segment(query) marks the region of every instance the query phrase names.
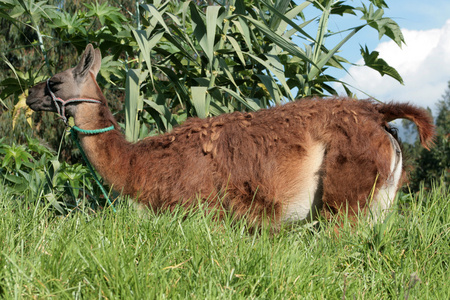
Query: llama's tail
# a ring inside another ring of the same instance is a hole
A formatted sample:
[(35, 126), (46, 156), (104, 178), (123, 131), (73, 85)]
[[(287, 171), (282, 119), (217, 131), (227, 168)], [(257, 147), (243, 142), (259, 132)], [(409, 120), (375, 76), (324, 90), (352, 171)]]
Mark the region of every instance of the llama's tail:
[(415, 123), (418, 129), (420, 140), (423, 147), (429, 150), (434, 144), (433, 140), (435, 132), (435, 127), (431, 115), (425, 110), (417, 107), (410, 104), (404, 103), (389, 103), (385, 104), (377, 104), (377, 109), (384, 117), (384, 121), (389, 122), (400, 118), (409, 120)]

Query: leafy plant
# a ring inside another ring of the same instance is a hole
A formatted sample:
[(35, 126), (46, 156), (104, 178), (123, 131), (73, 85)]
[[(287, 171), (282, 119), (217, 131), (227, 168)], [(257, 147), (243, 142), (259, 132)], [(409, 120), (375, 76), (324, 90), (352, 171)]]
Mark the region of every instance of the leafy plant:
[(3, 143), (4, 139), (0, 139), (0, 158), (2, 162), (0, 170), (0, 177), (11, 193), (18, 196), (19, 198), (28, 197), (34, 199), (43, 199), (45, 203), (49, 203), (62, 214), (78, 205), (83, 204), (94, 208), (99, 204), (93, 195), (97, 194), (96, 187), (91, 183), (92, 177), (87, 168), (80, 164), (71, 165), (65, 162), (60, 163), (55, 153), (46, 147), (40, 144), (38, 140), (27, 137), (27, 145), (8, 145)]
[[(356, 8), (345, 1), (321, 0), (298, 3), (288, 0), (271, 1), (267, 0), (250, 1), (230, 0), (208, 6), (205, 1), (149, 1), (128, 10), (128, 19), (123, 15), (119, 7), (114, 7), (105, 3), (86, 4), (73, 12), (58, 10), (48, 12), (51, 7), (45, 2), (31, 2), (26, 5), (16, 0), (3, 4), (22, 15), (28, 14), (31, 26), (37, 33), (39, 47), (48, 61), (44, 36), (56, 35), (60, 43), (53, 46), (57, 48), (71, 43), (80, 53), (88, 42), (97, 43), (104, 55), (104, 67), (101, 73), (111, 85), (124, 88), (128, 98), (135, 102), (126, 101), (125, 111), (126, 119), (125, 125), (127, 136), (130, 140), (136, 140), (141, 130), (139, 123), (144, 122), (153, 130), (166, 131), (188, 116), (205, 117), (240, 110), (255, 110), (306, 96), (337, 94), (331, 84), (339, 81), (326, 74), (327, 68), (343, 68), (348, 61), (337, 55), (340, 48), (352, 37), (367, 26), (374, 28), (381, 38), (384, 34), (401, 46), (403, 37), (397, 24), (389, 18), (384, 17), (384, 10), (387, 6), (384, 1), (369, 1)], [(362, 24), (337, 33), (330, 32), (328, 26), (329, 18), (345, 14), (361, 15)], [(401, 82), (400, 75), (366, 47), (362, 52), (366, 65)], [(348, 31), (347, 36), (331, 48), (327, 47), (327, 38)], [(45, 28), (53, 30), (53, 34), (43, 35), (36, 18), (51, 20)], [(319, 14), (306, 20), (304, 10), (311, 5), (317, 9)], [(315, 38), (305, 30), (318, 23)], [(305, 42), (302, 48), (292, 41), (295, 36)], [(6, 90), (4, 97), (18, 90)], [(34, 81), (30, 78), (24, 86), (28, 86)], [(148, 122), (147, 112), (153, 120)], [(120, 64), (115, 63), (120, 56)], [(349, 92), (349, 87), (342, 83)]]
[(27, 163), (32, 160), (32, 156), (28, 153), (23, 145), (18, 145), (12, 144), (14, 145), (2, 145), (2, 148), (0, 149), (0, 153), (3, 154), (2, 164), (2, 168), (6, 168), (9, 170), (19, 171), (22, 165)]
[[(401, 46), (403, 39), (399, 26), (393, 21), (383, 16), (384, 1), (371, 1), (370, 6), (356, 7), (344, 5), (344, 1), (306, 1), (298, 5), (292, 1), (245, 1), (235, 0), (212, 6), (195, 4), (191, 1), (176, 3), (168, 1), (142, 5), (142, 26), (132, 31), (138, 46), (139, 60), (145, 79), (140, 78), (140, 94), (144, 97), (145, 108), (162, 131), (170, 130), (177, 123), (172, 114), (205, 117), (240, 110), (256, 110), (307, 96), (337, 94), (330, 83), (339, 81), (325, 73), (329, 67), (344, 68), (343, 63), (349, 62), (336, 54), (340, 48), (353, 36), (367, 26), (375, 28), (381, 37), (385, 34)], [(330, 50), (326, 46), (326, 39), (334, 35), (328, 29), (328, 22), (332, 15), (355, 14), (362, 13), (362, 19), (367, 23), (348, 29), (349, 33)], [(402, 82), (401, 76), (384, 61), (378, 58), (378, 53), (369, 51), (366, 47), (362, 52), (366, 65), (375, 69), (382, 75), (388, 75)], [(299, 17), (304, 19), (303, 10), (312, 4), (321, 11), (321, 16), (299, 22)], [(303, 29), (315, 21), (319, 22), (316, 37), (311, 36)], [(293, 42), (294, 35), (306, 41), (303, 49)], [(349, 92), (347, 85), (342, 83)]]

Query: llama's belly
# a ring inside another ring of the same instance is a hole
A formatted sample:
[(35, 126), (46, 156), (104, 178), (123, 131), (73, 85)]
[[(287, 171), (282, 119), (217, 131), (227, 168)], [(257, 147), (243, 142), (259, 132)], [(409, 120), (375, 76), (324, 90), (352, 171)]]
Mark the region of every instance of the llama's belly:
[(372, 212), (373, 217), (375, 221), (388, 209), (391, 207), (395, 198), (402, 174), (402, 155), (400, 147), (397, 141), (388, 133), (389, 138), (391, 143), (392, 148), (390, 162), (390, 174), (386, 181), (378, 191), (371, 203), (370, 208)]
[(322, 205), (322, 196), (323, 192), (322, 181), (322, 174), (321, 170), (325, 153), (325, 145), (316, 141), (311, 146), (307, 148), (308, 150), (300, 165), (298, 172), (298, 176), (295, 181), (295, 187), (290, 196), (286, 199), (283, 211), (282, 221), (287, 222), (304, 221), (310, 221), (314, 219)]

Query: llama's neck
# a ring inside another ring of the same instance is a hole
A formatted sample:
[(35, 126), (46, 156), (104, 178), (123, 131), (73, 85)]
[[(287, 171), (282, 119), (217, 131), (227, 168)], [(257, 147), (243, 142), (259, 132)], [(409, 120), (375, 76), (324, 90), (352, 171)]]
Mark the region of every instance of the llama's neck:
[(120, 131), (117, 123), (108, 108), (100, 104), (83, 103), (77, 108), (77, 112), (74, 118), (75, 125), (85, 130), (93, 130), (105, 128), (114, 125), (115, 129), (107, 132), (96, 134), (88, 134), (78, 133), (81, 145), (86, 155), (90, 162), (108, 184), (116, 191), (123, 191), (128, 194), (135, 195), (137, 191), (130, 190), (127, 186), (127, 181), (132, 175), (133, 170), (127, 161), (132, 154), (132, 144), (126, 141), (123, 135)]

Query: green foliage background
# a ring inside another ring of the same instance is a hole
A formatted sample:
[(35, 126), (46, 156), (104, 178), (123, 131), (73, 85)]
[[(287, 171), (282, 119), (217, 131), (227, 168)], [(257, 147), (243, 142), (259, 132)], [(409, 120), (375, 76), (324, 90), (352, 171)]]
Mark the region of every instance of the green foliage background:
[[(146, 123), (150, 130), (166, 131), (187, 117), (194, 116), (205, 117), (238, 110), (255, 110), (306, 96), (337, 94), (331, 84), (338, 80), (327, 74), (327, 68), (344, 68), (343, 63), (350, 63), (336, 54), (342, 45), (364, 28), (373, 27), (380, 37), (387, 35), (400, 46), (404, 41), (398, 24), (384, 16), (385, 1), (363, 1), (360, 7), (351, 6), (344, 1), (307, 1), (297, 4), (293, 1), (251, 1), (235, 0), (219, 2), (211, 5), (203, 1), (156, 1), (116, 2), (114, 6), (106, 2), (87, 3), (60, 1), (1, 1), (5, 41), (12, 38), (13, 44), (5, 48), (3, 63), (8, 65), (14, 76), (2, 80), (3, 88), (0, 99), (13, 95), (15, 104), (22, 92), (39, 81), (72, 65), (88, 43), (92, 43), (101, 49), (103, 56), (100, 82), (108, 94), (124, 97), (118, 91), (126, 89), (125, 108), (125, 129), (128, 137), (133, 140), (139, 139), (140, 123)], [(365, 47), (361, 50), (367, 66), (377, 69), (381, 74), (403, 81), (398, 73)], [(355, 15), (355, 27), (336, 33), (328, 31), (328, 21), (345, 14)], [(345, 37), (336, 44), (327, 46), (327, 39), (337, 33)], [(307, 17), (303, 12), (309, 5), (315, 8), (314, 16)], [(135, 122), (135, 113), (142, 109), (139, 122)], [(300, 46), (292, 41), (294, 37), (302, 41)], [(307, 33), (316, 31), (315, 36)]]

